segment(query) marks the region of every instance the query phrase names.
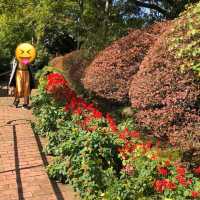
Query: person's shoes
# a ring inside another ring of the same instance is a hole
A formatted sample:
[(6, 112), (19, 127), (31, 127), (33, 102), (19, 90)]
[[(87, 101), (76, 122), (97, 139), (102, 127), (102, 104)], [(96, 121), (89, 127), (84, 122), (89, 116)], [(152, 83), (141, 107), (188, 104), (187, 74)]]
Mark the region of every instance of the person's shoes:
[(32, 109), (31, 108), (29, 105), (25, 104), (24, 103), (22, 108), (28, 110)]
[(19, 102), (20, 101), (14, 101), (13, 104), (16, 108), (18, 108)]

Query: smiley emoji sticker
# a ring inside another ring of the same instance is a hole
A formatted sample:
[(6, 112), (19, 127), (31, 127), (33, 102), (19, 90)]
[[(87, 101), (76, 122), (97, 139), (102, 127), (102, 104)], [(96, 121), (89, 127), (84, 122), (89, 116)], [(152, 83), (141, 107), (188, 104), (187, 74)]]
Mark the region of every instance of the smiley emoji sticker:
[(19, 62), (24, 65), (30, 64), (35, 58), (36, 56), (36, 51), (35, 49), (31, 44), (27, 43), (21, 43), (23, 44), (18, 45), (16, 49), (16, 57)]

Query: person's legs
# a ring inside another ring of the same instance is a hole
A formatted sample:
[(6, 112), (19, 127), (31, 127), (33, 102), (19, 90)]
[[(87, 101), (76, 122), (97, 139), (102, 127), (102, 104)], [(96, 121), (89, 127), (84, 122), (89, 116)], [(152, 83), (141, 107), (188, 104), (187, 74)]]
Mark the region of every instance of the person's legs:
[(24, 109), (28, 109), (29, 110), (30, 109), (29, 102), (29, 96), (25, 96), (24, 98), (24, 102), (23, 107)]
[(16, 87), (13, 91), (15, 99), (14, 97), (14, 100), (13, 105), (17, 108), (20, 102), (20, 97), (19, 97), (17, 92), (16, 89)]
[(29, 97), (31, 92), (30, 89), (30, 76), (28, 71), (23, 71), (23, 88), (24, 102), (23, 107), (27, 109), (29, 109)]
[(18, 107), (20, 100), (20, 98), (19, 97), (15, 97), (13, 104), (16, 108)]
[(24, 105), (29, 105), (29, 96), (25, 96), (24, 99)]
[(15, 98), (13, 103), (16, 107), (17, 108), (20, 101), (20, 99), (23, 95), (22, 84), (22, 78), (21, 73), (22, 72), (18, 71), (16, 73), (16, 87), (14, 93)]

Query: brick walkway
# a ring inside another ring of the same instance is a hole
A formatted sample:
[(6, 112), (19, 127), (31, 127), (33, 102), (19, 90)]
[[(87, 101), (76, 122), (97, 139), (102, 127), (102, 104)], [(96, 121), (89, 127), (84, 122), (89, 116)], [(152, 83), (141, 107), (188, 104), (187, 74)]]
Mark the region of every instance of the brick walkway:
[(61, 185), (49, 179), (45, 171), (44, 165), (45, 165), (47, 161), (42, 152), (42, 148), (41, 143), (39, 138), (33, 134), (30, 123), (32, 119), (31, 111), (24, 110), (20, 108), (16, 108), (12, 107), (12, 98), (6, 97), (1, 97), (4, 95), (0, 95), (0, 200), (61, 200), (76, 200), (73, 191), (70, 187)]

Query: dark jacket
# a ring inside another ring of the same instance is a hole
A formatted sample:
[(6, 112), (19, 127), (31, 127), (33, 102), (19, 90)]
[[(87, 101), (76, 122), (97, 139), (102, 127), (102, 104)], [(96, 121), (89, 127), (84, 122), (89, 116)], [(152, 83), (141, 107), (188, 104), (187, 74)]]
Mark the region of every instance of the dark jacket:
[[(11, 64), (11, 72), (9, 81), (8, 86), (12, 87), (16, 87), (16, 73), (18, 65), (19, 65), (16, 59), (13, 59), (12, 63)], [(30, 76), (30, 88), (33, 89), (35, 85), (35, 82), (32, 71), (31, 70), (31, 64), (30, 66), (29, 64), (28, 69)]]

